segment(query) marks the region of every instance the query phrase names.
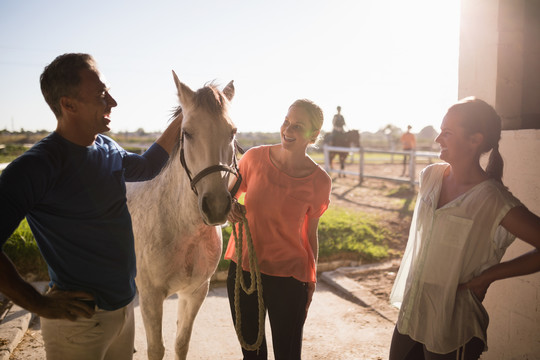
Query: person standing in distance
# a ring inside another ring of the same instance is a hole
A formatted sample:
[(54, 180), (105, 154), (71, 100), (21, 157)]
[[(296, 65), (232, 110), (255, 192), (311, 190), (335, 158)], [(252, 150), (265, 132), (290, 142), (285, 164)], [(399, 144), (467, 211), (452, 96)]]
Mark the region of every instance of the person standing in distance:
[[(403, 133), (400, 139), (402, 146), (403, 151), (411, 151), (416, 149), (416, 139), (415, 135), (410, 132), (412, 126), (408, 124), (407, 128), (407, 132)], [(401, 176), (404, 176), (406, 173), (409, 156), (408, 154), (404, 154), (403, 159), (403, 170)]]

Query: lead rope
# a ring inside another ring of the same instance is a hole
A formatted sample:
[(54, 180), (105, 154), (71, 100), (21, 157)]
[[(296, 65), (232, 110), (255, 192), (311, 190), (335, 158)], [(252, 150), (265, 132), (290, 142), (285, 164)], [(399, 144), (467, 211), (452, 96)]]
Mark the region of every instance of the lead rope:
[[(241, 221), (238, 224), (238, 234), (236, 230), (236, 226), (232, 226), (233, 235), (235, 239), (235, 248), (237, 256), (237, 263), (234, 294), (235, 318), (235, 328), (239, 342), (244, 349), (248, 351), (258, 350), (262, 343), (264, 337), (265, 323), (265, 312), (263, 299), (261, 274), (259, 268), (247, 219), (244, 214)], [(257, 340), (254, 344), (248, 344), (244, 339), (241, 332), (240, 294), (240, 286), (247, 295), (251, 295), (256, 289), (258, 297), (258, 320), (259, 324)], [(250, 285), (249, 290), (245, 284), (244, 278), (242, 275), (242, 253), (243, 233), (244, 227), (246, 234), (246, 241), (248, 249), (248, 254), (250, 269)]]

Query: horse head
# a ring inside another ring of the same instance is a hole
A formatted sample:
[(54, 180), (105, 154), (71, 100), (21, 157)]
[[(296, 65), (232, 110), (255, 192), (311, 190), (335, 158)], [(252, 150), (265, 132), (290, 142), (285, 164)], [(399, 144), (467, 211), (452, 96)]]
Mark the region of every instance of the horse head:
[(225, 223), (231, 207), (231, 195), (228, 189), (230, 173), (237, 175), (235, 137), (236, 129), (228, 114), (229, 104), (234, 95), (234, 87), (232, 81), (220, 92), (214, 84), (207, 85), (195, 92), (179, 80), (173, 70), (173, 75), (178, 92), (178, 96), (183, 115), (180, 145), (180, 159), (189, 179), (192, 190), (197, 197), (199, 212), (204, 222), (208, 225), (219, 225)]

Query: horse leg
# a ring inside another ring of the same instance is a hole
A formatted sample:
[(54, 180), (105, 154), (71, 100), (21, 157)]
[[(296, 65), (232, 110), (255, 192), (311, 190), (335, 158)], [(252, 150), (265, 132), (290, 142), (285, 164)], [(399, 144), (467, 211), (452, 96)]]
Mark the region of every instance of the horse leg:
[(190, 295), (186, 296), (186, 294), (179, 294), (177, 321), (177, 332), (175, 346), (176, 360), (186, 360), (187, 355), (194, 322), (197, 314), (208, 293), (209, 285), (209, 279)]
[[(346, 156), (341, 156), (340, 154), (340, 163), (341, 171), (344, 171), (345, 169), (345, 162)], [(345, 177), (345, 174), (340, 174), (340, 176)]]
[(160, 360), (164, 358), (165, 348), (163, 344), (162, 331), (163, 303), (165, 299), (166, 295), (158, 290), (152, 288), (148, 289), (139, 287), (139, 301), (145, 329), (147, 341), (147, 354), (149, 360)]

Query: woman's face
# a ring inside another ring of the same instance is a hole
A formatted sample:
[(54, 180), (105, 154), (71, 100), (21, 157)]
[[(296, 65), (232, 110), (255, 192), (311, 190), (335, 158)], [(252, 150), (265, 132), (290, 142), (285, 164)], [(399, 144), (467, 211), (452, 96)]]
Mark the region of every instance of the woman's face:
[(310, 143), (314, 135), (309, 115), (306, 110), (298, 106), (291, 106), (281, 127), (281, 142), (284, 147), (290, 149), (298, 149), (304, 151)]
[(471, 136), (466, 134), (465, 130), (461, 125), (461, 118), (459, 114), (453, 113), (447, 113), (441, 125), (441, 132), (434, 141), (441, 146), (440, 159), (451, 164), (462, 160), (467, 159), (475, 154), (476, 148), (471, 140)]

